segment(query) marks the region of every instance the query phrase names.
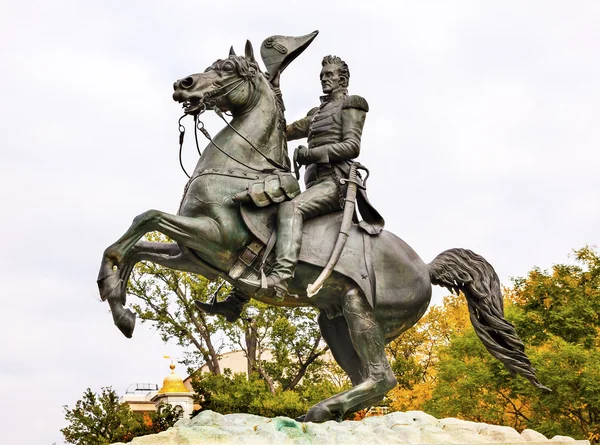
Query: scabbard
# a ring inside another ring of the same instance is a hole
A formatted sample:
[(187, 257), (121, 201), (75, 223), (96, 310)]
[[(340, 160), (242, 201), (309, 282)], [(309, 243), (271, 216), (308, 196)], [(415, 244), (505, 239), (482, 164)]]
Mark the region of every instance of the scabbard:
[(341, 226), (337, 239), (327, 264), (315, 282), (307, 286), (307, 293), (309, 298), (318, 293), (324, 283), (329, 277), (333, 271), (342, 253), (350, 233), (355, 206), (356, 196), (358, 184), (357, 179), (357, 164), (352, 162), (348, 178), (340, 181), (342, 184), (347, 184), (347, 188)]

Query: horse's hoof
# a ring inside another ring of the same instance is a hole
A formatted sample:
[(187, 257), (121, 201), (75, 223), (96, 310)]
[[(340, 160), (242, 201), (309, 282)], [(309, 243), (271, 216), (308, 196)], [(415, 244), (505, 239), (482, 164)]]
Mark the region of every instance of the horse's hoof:
[(135, 313), (128, 309), (125, 309), (121, 315), (117, 320), (114, 320), (114, 322), (117, 327), (127, 338), (131, 338), (135, 327), (136, 315)]
[(303, 422), (314, 422), (316, 423), (325, 422), (332, 419), (334, 416), (328, 408), (321, 406), (316, 405), (311, 407), (305, 416)]

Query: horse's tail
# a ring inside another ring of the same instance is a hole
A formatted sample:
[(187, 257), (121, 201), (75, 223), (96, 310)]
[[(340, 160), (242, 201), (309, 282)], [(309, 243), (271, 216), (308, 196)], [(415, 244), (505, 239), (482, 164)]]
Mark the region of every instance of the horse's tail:
[(524, 352), (524, 344), (518, 336), (513, 325), (504, 318), (503, 298), (498, 276), (491, 265), (482, 257), (469, 250), (456, 248), (447, 250), (438, 255), (428, 266), (432, 284), (442, 286), (456, 293), (462, 292), (466, 297), (471, 321), (475, 331), (482, 342), (491, 355), (502, 362), (507, 369), (513, 374), (519, 374), (526, 378), (536, 387), (547, 391), (551, 390), (539, 382), (535, 374), (535, 370)]

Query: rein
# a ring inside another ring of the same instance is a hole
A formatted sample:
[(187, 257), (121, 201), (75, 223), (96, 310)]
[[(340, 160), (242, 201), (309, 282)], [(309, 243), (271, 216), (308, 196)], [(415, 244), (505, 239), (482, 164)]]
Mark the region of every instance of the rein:
[[(267, 156), (260, 150), (249, 140), (227, 121), (223, 115), (223, 113), (216, 105), (217, 100), (233, 92), (243, 85), (246, 79), (240, 79), (229, 83), (214, 91), (207, 94), (210, 99), (208, 104), (212, 105), (212, 109), (226, 124), (230, 128), (239, 136), (250, 145), (250, 147), (260, 155), (275, 168), (283, 171), (290, 172), (290, 168), (282, 165)], [(268, 170), (255, 168), (237, 159), (228, 153), (217, 144), (214, 141), (205, 127), (203, 122), (198, 117), (207, 110), (207, 104), (202, 100), (202, 108), (198, 113), (194, 115), (194, 128), (195, 144), (200, 158), (202, 154), (199, 147), (197, 131), (199, 131), (222, 153), (237, 163), (253, 171), (260, 172), (267, 172)], [(182, 157), (183, 143), (186, 130), (182, 123), (182, 119), (188, 114), (185, 114), (180, 117), (178, 122), (179, 130), (179, 163), (185, 175), (191, 179), (191, 177), (186, 171), (182, 161)], [(233, 84), (233, 87), (224, 93), (222, 91)]]
[(230, 122), (225, 119), (221, 110), (214, 106), (213, 110), (227, 125), (229, 127), (238, 135), (243, 139), (258, 153), (268, 162), (276, 168), (285, 171), (289, 172), (290, 169), (276, 162), (267, 156), (262, 152), (250, 141), (243, 135), (234, 128), (230, 123)]
[[(182, 152), (184, 139), (186, 130), (184, 125), (181, 122), (184, 117), (186, 117), (186, 113), (180, 117), (178, 121), (179, 131), (179, 162), (182, 169), (188, 178), (191, 178), (185, 169), (183, 165), (182, 158)], [(199, 146), (197, 132), (198, 119), (198, 115), (194, 115), (194, 130), (195, 142), (198, 153), (200, 158), (202, 155)]]

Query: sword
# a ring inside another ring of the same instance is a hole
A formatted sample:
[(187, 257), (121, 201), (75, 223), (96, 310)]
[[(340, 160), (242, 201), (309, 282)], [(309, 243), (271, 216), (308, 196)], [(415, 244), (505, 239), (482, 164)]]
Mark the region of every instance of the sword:
[(353, 162), (350, 167), (350, 171), (347, 179), (343, 178), (339, 180), (342, 185), (348, 184), (345, 200), (342, 222), (337, 240), (327, 264), (315, 282), (307, 286), (307, 295), (310, 298), (317, 294), (331, 274), (340, 257), (349, 236), (352, 220), (354, 213), (357, 188), (366, 188), (357, 181), (357, 169), (367, 169), (358, 162)]

